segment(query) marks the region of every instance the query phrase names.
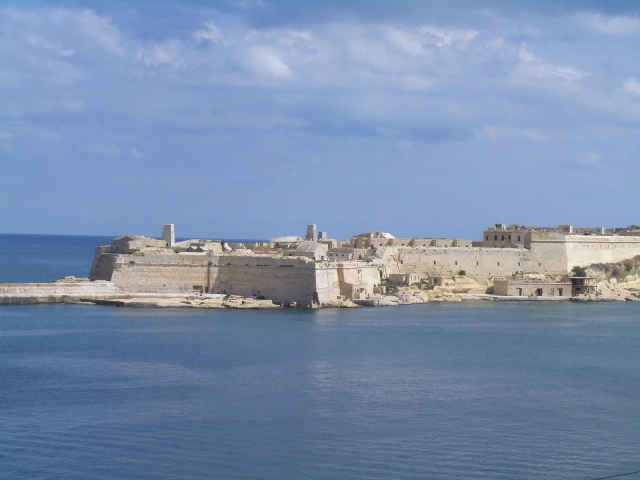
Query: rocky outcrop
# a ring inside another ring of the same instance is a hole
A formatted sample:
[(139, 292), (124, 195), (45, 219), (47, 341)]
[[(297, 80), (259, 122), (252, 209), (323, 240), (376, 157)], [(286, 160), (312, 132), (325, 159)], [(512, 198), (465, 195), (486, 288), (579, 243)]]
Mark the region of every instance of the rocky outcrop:
[(577, 300), (589, 301), (595, 299), (599, 300), (622, 301), (640, 301), (640, 256), (635, 257), (618, 263), (602, 264), (593, 264), (586, 268), (587, 275), (598, 279), (597, 288), (597, 295), (583, 296), (576, 297)]

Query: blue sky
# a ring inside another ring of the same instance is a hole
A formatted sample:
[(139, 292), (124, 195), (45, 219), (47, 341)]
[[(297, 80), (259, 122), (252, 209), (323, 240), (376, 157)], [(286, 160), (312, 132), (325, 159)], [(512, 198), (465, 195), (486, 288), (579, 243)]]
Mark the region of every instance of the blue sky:
[(264, 238), (305, 233), (308, 222), (340, 240), (365, 231), (384, 230), (403, 237), (451, 237), (479, 239), (484, 228), (493, 223), (537, 225), (622, 226), (640, 222), (640, 1), (316, 1), (26, 1), (2, 0), (0, 10), (0, 233), (113, 234), (160, 235), (162, 223), (175, 223), (178, 237)]

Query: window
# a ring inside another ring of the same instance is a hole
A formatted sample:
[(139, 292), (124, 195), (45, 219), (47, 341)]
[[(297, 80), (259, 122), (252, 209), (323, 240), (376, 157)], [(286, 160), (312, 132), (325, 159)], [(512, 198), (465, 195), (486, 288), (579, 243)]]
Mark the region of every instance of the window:
[(504, 235), (501, 235), (501, 240), (504, 241), (505, 239)]
[(521, 266), (521, 264), (522, 263), (518, 262), (518, 266)]
[(541, 296), (543, 295), (543, 291), (542, 288), (537, 288), (536, 293), (537, 296)]
[(500, 262), (497, 262), (497, 265), (500, 266)]
[(494, 235), (494, 241), (497, 241), (497, 235)]
[(518, 235), (517, 240), (520, 241), (521, 241), (521, 237), (522, 236)]
[(511, 241), (511, 235), (508, 235), (508, 240)]
[(562, 288), (558, 288), (558, 296), (563, 296), (563, 290)]
[(487, 235), (486, 237), (486, 241), (488, 241), (489, 240), (489, 236)]
[(455, 263), (456, 267), (458, 264), (458, 263), (456, 260)]
[(433, 264), (436, 265), (436, 261), (434, 261)]

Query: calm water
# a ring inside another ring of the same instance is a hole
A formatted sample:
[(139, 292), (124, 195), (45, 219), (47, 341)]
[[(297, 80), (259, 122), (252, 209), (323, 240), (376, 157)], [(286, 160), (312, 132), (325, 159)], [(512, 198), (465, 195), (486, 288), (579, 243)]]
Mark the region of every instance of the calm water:
[(157, 310), (75, 306), (0, 306), (0, 478), (145, 478), (154, 479), (213, 478), (316, 478), (589, 479), (640, 470), (640, 304), (511, 303), (482, 302), (371, 309), (304, 311), (231, 311)]
[(24, 235), (0, 234), (0, 283), (27, 283), (52, 282), (65, 276), (74, 276), (80, 278), (89, 276), (91, 264), (96, 246), (110, 244), (113, 237), (44, 235)]

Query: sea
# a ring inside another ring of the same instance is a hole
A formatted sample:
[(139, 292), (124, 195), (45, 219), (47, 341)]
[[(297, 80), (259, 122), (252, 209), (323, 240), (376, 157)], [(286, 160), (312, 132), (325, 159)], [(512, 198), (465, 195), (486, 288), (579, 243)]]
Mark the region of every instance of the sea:
[[(640, 478), (640, 316), (640, 303), (518, 302), (477, 301), (378, 308), (262, 311), (151, 309), (66, 305), (0, 306), (0, 479), (563, 479)], [(95, 246), (111, 242), (107, 237), (0, 235), (0, 282), (48, 282), (67, 275), (87, 276)]]

